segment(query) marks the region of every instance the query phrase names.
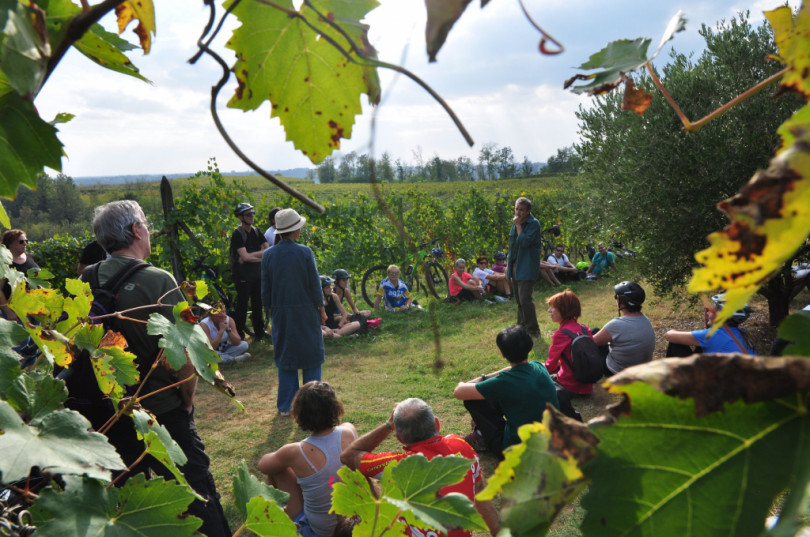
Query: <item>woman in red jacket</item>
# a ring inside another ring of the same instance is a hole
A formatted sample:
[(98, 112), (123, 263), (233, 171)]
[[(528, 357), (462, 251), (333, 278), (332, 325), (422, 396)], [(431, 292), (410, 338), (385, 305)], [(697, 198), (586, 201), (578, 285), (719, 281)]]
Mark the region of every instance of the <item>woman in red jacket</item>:
[(585, 331), (590, 337), (591, 331), (587, 326), (578, 324), (578, 319), (581, 315), (581, 305), (577, 296), (571, 291), (567, 289), (550, 297), (546, 301), (549, 306), (548, 312), (553, 322), (559, 323), (559, 329), (554, 331), (548, 357), (545, 365), (550, 374), (557, 373), (555, 384), (561, 411), (568, 416), (582, 421), (581, 415), (571, 404), (571, 395), (587, 395), (591, 393), (594, 385), (580, 383), (574, 377), (571, 365), (571, 347), (572, 339), (561, 330), (566, 329), (578, 335)]

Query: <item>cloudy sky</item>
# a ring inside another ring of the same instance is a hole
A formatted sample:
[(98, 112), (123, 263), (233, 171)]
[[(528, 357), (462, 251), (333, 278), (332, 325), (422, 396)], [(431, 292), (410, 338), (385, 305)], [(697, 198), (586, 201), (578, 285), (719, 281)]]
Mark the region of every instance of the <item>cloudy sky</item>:
[[(382, 60), (405, 65), (438, 91), (454, 109), (476, 142), (470, 149), (441, 108), (420, 88), (408, 79), (381, 70), (384, 103), (376, 109), (375, 156), (385, 151), (412, 163), (417, 148), (426, 160), (436, 155), (452, 159), (464, 154), (475, 160), (482, 145), (489, 142), (512, 148), (517, 160), (543, 161), (577, 139), (576, 109), (590, 99), (562, 90), (563, 81), (577, 72), (574, 68), (610, 41), (623, 38), (651, 37), (655, 48), (670, 18), (680, 9), (688, 20), (687, 28), (666, 46), (656, 64), (666, 61), (671, 47), (683, 52), (701, 49), (700, 24), (731, 18), (740, 10), (750, 9), (753, 21), (763, 20), (762, 10), (775, 8), (783, 1), (775, 0), (524, 0), (534, 19), (567, 48), (563, 54), (545, 57), (538, 52), (539, 34), (526, 21), (516, 0), (491, 0), (484, 9), (474, 0), (451, 32), (435, 63), (428, 63), (424, 42), (425, 6), (421, 0), (382, 0), (382, 5), (370, 14), (371, 40)], [(42, 118), (51, 119), (58, 112), (71, 112), (77, 117), (58, 128), (68, 157), (63, 160), (63, 172), (74, 177), (137, 174), (191, 173), (205, 168), (208, 159), (215, 156), (222, 171), (248, 170), (220, 137), (208, 112), (211, 86), (222, 76), (218, 65), (205, 56), (194, 66), (186, 62), (196, 51), (195, 42), (209, 15), (200, 0), (157, 0), (157, 33), (149, 56), (133, 50), (131, 58), (153, 85), (102, 69), (74, 51), (69, 53), (35, 101)], [(220, 94), (219, 111), (228, 131), (249, 157), (270, 170), (313, 166), (286, 141), (278, 119), (270, 119), (269, 104), (247, 114), (224, 107), (236, 87), (233, 78)], [(342, 142), (341, 151), (370, 152), (372, 109), (363, 98), (364, 115), (357, 117), (353, 138)], [(231, 64), (234, 54), (223, 46), (236, 20), (220, 35), (214, 47)], [(110, 16), (101, 23), (112, 30), (116, 21)], [(132, 42), (136, 40), (130, 29), (123, 35)]]

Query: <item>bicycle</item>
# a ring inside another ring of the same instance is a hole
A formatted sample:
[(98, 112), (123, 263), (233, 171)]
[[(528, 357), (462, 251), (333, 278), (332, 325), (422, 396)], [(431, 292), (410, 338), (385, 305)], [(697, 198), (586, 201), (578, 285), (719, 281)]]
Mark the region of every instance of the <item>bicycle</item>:
[[(441, 288), (446, 294), (449, 280), (447, 272), (437, 260), (444, 256), (442, 250), (438, 247), (439, 239), (433, 239), (418, 245), (419, 250), (397, 263), (401, 270), (402, 280), (413, 294), (422, 292), (426, 296), (432, 295), (437, 298), (443, 298), (438, 294)], [(373, 309), (378, 289), (383, 279), (387, 278), (387, 271), (388, 265), (381, 264), (368, 269), (363, 275), (361, 285), (362, 296)], [(420, 273), (427, 276), (431, 281), (423, 283), (419, 277)], [(430, 244), (434, 245), (430, 252), (425, 249)], [(391, 248), (384, 248), (392, 255)]]
[(541, 248), (542, 260), (547, 260), (549, 256), (553, 255), (555, 250), (555, 244), (552, 244), (550, 240), (546, 238), (547, 234), (549, 233), (555, 237), (560, 236), (561, 232), (559, 225), (555, 224), (541, 232)]

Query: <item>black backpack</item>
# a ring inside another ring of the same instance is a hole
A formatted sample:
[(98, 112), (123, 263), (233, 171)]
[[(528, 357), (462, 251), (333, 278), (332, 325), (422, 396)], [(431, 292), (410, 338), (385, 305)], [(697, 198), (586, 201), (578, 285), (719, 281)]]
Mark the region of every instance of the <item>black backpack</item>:
[(559, 329), (572, 340), (567, 357), (565, 352), (562, 357), (571, 369), (577, 381), (584, 384), (592, 384), (597, 382), (603, 377), (604, 371), (604, 359), (598, 347), (595, 343), (592, 337), (588, 335), (587, 329), (584, 325), (580, 325), (580, 334), (575, 334), (567, 329)]
[[(109, 401), (104, 402), (104, 395), (99, 388), (91, 362), (89, 352), (83, 349), (74, 357), (73, 363), (67, 368), (63, 369), (58, 373), (58, 377), (65, 381), (70, 397), (66, 403), (67, 407), (80, 412), (93, 421), (89, 416), (91, 407), (103, 402), (105, 406)], [(141, 260), (131, 259), (108, 280), (104, 285), (100, 285), (98, 275), (99, 266), (101, 262), (88, 266), (81, 276), (82, 281), (89, 283), (94, 297), (89, 314), (91, 318), (115, 312), (117, 308), (116, 296), (123, 285), (134, 273), (146, 267), (152, 265)], [(121, 331), (116, 327), (118, 319), (114, 317), (109, 317), (101, 320), (93, 320), (94, 324), (103, 324), (105, 330)]]
[[(127, 263), (112, 276), (104, 285), (100, 285), (98, 274), (100, 262), (86, 268), (81, 277), (82, 281), (89, 283), (93, 294), (93, 299), (89, 316), (93, 318), (117, 312), (117, 304), (116, 297), (120, 289), (131, 277), (136, 272), (151, 265), (145, 261), (136, 259), (129, 259)], [(93, 320), (94, 324), (102, 323), (106, 330), (120, 331), (116, 326), (116, 317), (110, 317), (99, 320)]]

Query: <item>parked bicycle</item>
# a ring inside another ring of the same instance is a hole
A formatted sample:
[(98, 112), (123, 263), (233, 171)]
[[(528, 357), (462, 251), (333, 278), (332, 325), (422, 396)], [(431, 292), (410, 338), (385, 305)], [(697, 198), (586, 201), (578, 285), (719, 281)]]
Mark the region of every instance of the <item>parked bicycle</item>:
[[(402, 280), (413, 294), (421, 293), (427, 296), (432, 295), (437, 298), (441, 298), (448, 293), (448, 276), (446, 271), (438, 261), (445, 256), (443, 252), (438, 246), (439, 239), (432, 239), (419, 245), (417, 252), (394, 264), (399, 265), (402, 276)], [(381, 264), (368, 269), (362, 277), (361, 288), (362, 296), (369, 305), (373, 307), (380, 284), (387, 276), (387, 269), (389, 265)], [(390, 248), (385, 248), (392, 258), (393, 254)], [(429, 252), (426, 248), (431, 244), (435, 245)], [(422, 279), (426, 276), (430, 282)]]
[(555, 244), (553, 243), (547, 238), (549, 234), (556, 238), (561, 235), (560, 225), (555, 224), (541, 232), (541, 246), (542, 260), (546, 260), (550, 256), (554, 254)]

